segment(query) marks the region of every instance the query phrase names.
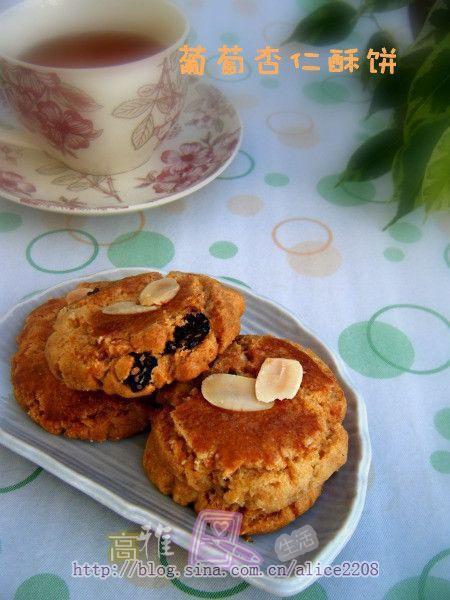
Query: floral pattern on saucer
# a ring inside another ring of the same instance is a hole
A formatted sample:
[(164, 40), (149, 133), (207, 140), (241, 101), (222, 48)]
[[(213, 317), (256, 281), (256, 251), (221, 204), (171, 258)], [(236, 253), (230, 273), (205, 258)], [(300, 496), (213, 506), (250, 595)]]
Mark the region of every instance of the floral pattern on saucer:
[(0, 170), (0, 192), (3, 192), (7, 194), (11, 194), (18, 197), (29, 196), (36, 192), (36, 187), (31, 183), (27, 182), (23, 176), (12, 171)]
[(44, 210), (74, 214), (108, 214), (135, 211), (173, 201), (199, 189), (217, 177), (229, 164), (237, 152), (242, 136), (242, 125), (235, 109), (222, 93), (212, 86), (201, 83), (190, 83), (184, 108), (180, 115), (180, 120), (160, 144), (149, 161), (134, 171), (110, 176), (87, 175), (73, 170), (42, 151), (0, 143), (0, 196), (24, 205)]
[(196, 184), (196, 182), (218, 170), (233, 152), (239, 142), (239, 130), (230, 133), (226, 133), (212, 139), (210, 132), (203, 140), (183, 143), (175, 150), (166, 150), (161, 154), (160, 159), (165, 165), (162, 170), (149, 172), (138, 187), (142, 188), (152, 185), (154, 191), (159, 194), (172, 193), (183, 191)]

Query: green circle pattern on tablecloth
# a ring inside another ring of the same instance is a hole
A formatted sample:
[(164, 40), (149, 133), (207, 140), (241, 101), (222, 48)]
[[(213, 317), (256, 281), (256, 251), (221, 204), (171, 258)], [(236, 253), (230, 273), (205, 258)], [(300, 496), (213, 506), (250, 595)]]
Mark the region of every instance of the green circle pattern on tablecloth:
[(403, 364), (399, 364), (399, 360), (403, 358), (395, 352), (389, 346), (385, 346), (380, 349), (374, 328), (375, 324), (380, 322), (377, 321), (378, 317), (393, 309), (398, 309), (405, 308), (418, 310), (433, 315), (443, 322), (450, 329), (450, 323), (443, 315), (432, 309), (420, 305), (408, 304), (393, 304), (382, 308), (375, 313), (369, 320), (367, 330), (367, 334), (369, 345), (373, 352), (381, 359), (393, 368), (413, 374), (424, 375), (437, 373), (444, 370), (450, 366), (450, 359), (438, 366), (430, 369), (411, 369), (411, 364), (407, 364), (408, 361)]
[(306, 97), (317, 103), (327, 105), (341, 103), (347, 101), (352, 93), (350, 91), (343, 83), (327, 80), (317, 81), (311, 82), (303, 86), (303, 92)]
[[(243, 156), (248, 162), (248, 166), (244, 168), (242, 172), (235, 175), (221, 175), (216, 179), (225, 180), (232, 180), (244, 177), (251, 173), (255, 167), (255, 162), (251, 155), (245, 151), (239, 149), (237, 156), (233, 162), (232, 167), (234, 167), (238, 159)], [(230, 167), (228, 167), (225, 173), (229, 171)]]
[(400, 581), (391, 588), (384, 597), (384, 600), (442, 600), (450, 598), (450, 581), (439, 577), (430, 576), (430, 573), (434, 566), (443, 560), (450, 556), (450, 547), (438, 553), (427, 562), (422, 571), (419, 577), (413, 577)]
[(266, 174), (264, 179), (265, 183), (271, 186), (276, 187), (281, 187), (289, 184), (289, 178), (286, 174), (276, 172)]
[(151, 231), (142, 231), (130, 239), (128, 233), (123, 234), (114, 240), (109, 247), (107, 253), (108, 258), (114, 266), (119, 268), (132, 267), (144, 267), (161, 268), (167, 265), (174, 258), (175, 252), (175, 247), (172, 241), (167, 237), (159, 233)]
[(309, 587), (305, 590), (294, 596), (288, 597), (292, 600), (327, 600), (328, 598), (327, 594), (325, 590), (322, 585), (316, 582)]
[(430, 457), (430, 462), (434, 469), (439, 472), (443, 474), (450, 474), (450, 452), (443, 450), (439, 450), (432, 453)]
[(31, 474), (22, 480), (14, 484), (8, 485), (10, 486), (0, 487), (0, 494), (4, 494), (12, 492), (17, 490), (32, 482), (41, 474), (43, 470), (41, 467), (37, 467)]
[[(412, 577), (401, 581), (391, 587), (384, 597), (384, 600), (419, 600), (418, 587), (420, 579), (419, 577)], [(447, 600), (450, 596), (450, 581), (436, 577), (429, 577), (427, 581), (426, 590), (427, 595), (424, 600)]]
[[(230, 588), (223, 590), (210, 591), (194, 588), (186, 584), (178, 578), (171, 578), (170, 581), (175, 587), (186, 594), (200, 598), (215, 599), (230, 597), (248, 588), (249, 584), (243, 581), (240, 582), (236, 585)], [(162, 540), (159, 541), (158, 548), (158, 556), (160, 561), (163, 566), (167, 567), (169, 564), (162, 545)]]
[(389, 247), (384, 250), (383, 254), (386, 259), (392, 262), (398, 262), (402, 261), (405, 257), (404, 253), (401, 249), (393, 247)]
[[(346, 363), (353, 369), (363, 375), (374, 378), (390, 378), (399, 376), (404, 372), (404, 368), (398, 368), (391, 365), (373, 351), (368, 340), (368, 322), (364, 321), (350, 325), (340, 334), (338, 342), (339, 352)], [(402, 367), (410, 367), (413, 363), (415, 354), (411, 342), (403, 332), (389, 324), (377, 321), (373, 326), (373, 336), (377, 345), (387, 353), (389, 357), (394, 357), (401, 362)]]
[(369, 182), (344, 182), (337, 186), (341, 173), (329, 175), (321, 178), (317, 185), (317, 191), (324, 199), (333, 204), (341, 206), (354, 206), (373, 201), (376, 194), (375, 186)]
[(54, 574), (48, 573), (42, 573), (33, 576), (24, 581), (17, 589), (13, 600), (69, 600), (70, 595), (68, 586), (62, 578)]
[[(95, 238), (89, 233), (85, 231), (77, 229), (59, 229), (57, 230), (51, 230), (41, 234), (32, 240), (26, 249), (26, 257), (31, 266), (44, 273), (63, 274), (73, 272), (84, 268), (93, 262), (97, 257), (99, 250), (99, 245)], [(85, 262), (78, 266), (67, 269), (50, 269), (37, 264), (32, 257), (32, 251), (36, 243), (37, 243), (42, 239), (48, 236), (65, 232), (69, 232), (71, 231), (88, 238), (93, 245), (93, 250), (91, 255)]]
[(238, 251), (238, 247), (233, 243), (228, 241), (222, 240), (223, 241), (218, 241), (214, 243), (210, 246), (209, 251), (211, 255), (217, 258), (224, 259), (228, 259), (232, 258), (236, 255)]
[[(450, 556), (450, 547), (440, 552), (430, 559), (424, 568), (420, 576), (418, 584), (418, 600), (429, 600), (428, 590), (426, 590), (426, 586), (428, 582), (430, 573), (434, 566), (447, 557)], [(448, 592), (450, 592), (450, 582), (446, 582), (448, 583)]]
[(392, 238), (399, 242), (408, 243), (413, 243), (421, 239), (422, 233), (420, 229), (416, 226), (412, 224), (405, 221), (399, 221), (394, 224), (388, 228), (388, 232)]
[(434, 419), (434, 424), (438, 432), (446, 439), (450, 441), (450, 408), (444, 408), (436, 413)]
[[(450, 451), (442, 450), (437, 450), (430, 455), (430, 462), (433, 468), (440, 473), (445, 474), (450, 474)], [(450, 441), (450, 408), (444, 408), (436, 413), (434, 419), (434, 424), (437, 431), (446, 439)]]
[(0, 233), (12, 231), (20, 227), (22, 223), (22, 217), (15, 213), (4, 212), (0, 212)]

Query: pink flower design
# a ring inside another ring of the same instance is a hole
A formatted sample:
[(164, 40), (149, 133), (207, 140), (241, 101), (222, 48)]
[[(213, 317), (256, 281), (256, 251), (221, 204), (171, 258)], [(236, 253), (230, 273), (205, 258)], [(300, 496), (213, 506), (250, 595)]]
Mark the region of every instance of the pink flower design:
[(102, 131), (95, 131), (91, 120), (85, 119), (75, 111), (71, 109), (62, 110), (54, 101), (38, 102), (36, 116), (40, 130), (50, 142), (51, 144), (64, 153), (74, 154), (71, 150), (89, 147), (91, 141), (100, 135)]
[(168, 167), (162, 170), (155, 178), (153, 188), (156, 193), (175, 193), (184, 190), (203, 178), (204, 174), (208, 167), (198, 165), (198, 166), (191, 165), (181, 169), (176, 167)]
[(218, 161), (221, 162), (225, 161), (233, 152), (238, 142), (238, 136), (235, 131), (231, 133), (226, 133), (222, 134), (216, 138), (214, 145), (214, 153)]
[(183, 143), (178, 150), (166, 150), (161, 155), (161, 161), (167, 165), (154, 179), (154, 190), (158, 193), (175, 193), (183, 190), (202, 178), (211, 165), (214, 160), (213, 154), (211, 148), (207, 145), (197, 142)]
[(218, 132), (222, 131), (224, 124), (223, 118), (227, 115), (231, 116), (233, 111), (230, 104), (219, 91), (207, 85), (198, 85), (197, 91), (201, 96), (190, 103), (184, 110), (188, 113), (193, 113), (193, 118), (186, 124), (192, 125), (199, 129), (209, 128), (213, 128)]
[(56, 148), (62, 152), (75, 156), (74, 150), (88, 148), (92, 140), (100, 136), (102, 131), (95, 131), (92, 121), (83, 117), (82, 112), (96, 110), (100, 107), (95, 100), (80, 90), (64, 83), (60, 79), (55, 73), (47, 73), (13, 65), (3, 62), (0, 66), (5, 85), (5, 93), (10, 103), (16, 110), (31, 130), (40, 132)]
[(181, 144), (177, 150), (167, 150), (162, 153), (160, 159), (166, 165), (159, 173), (155, 171), (148, 173), (146, 177), (141, 180), (141, 184), (137, 187), (146, 187), (152, 184), (155, 193), (177, 193), (201, 181), (217, 169), (230, 157), (238, 142), (238, 132), (234, 132), (223, 134), (211, 141), (209, 136), (203, 140)]
[(32, 184), (28, 182), (19, 174), (10, 171), (6, 171), (0, 170), (0, 190), (16, 195), (30, 195), (36, 191), (36, 187)]
[(198, 166), (203, 166), (209, 164), (212, 158), (212, 151), (210, 147), (199, 142), (192, 142), (190, 143), (183, 143), (178, 150), (166, 150), (161, 155), (161, 161), (167, 164), (172, 165), (178, 169), (188, 168)]
[(15, 96), (21, 96), (26, 95), (35, 101), (38, 101), (45, 94), (48, 89), (56, 89), (60, 82), (59, 77), (53, 73), (41, 73), (27, 68), (19, 67), (5, 67), (3, 72), (6, 81), (9, 85)]

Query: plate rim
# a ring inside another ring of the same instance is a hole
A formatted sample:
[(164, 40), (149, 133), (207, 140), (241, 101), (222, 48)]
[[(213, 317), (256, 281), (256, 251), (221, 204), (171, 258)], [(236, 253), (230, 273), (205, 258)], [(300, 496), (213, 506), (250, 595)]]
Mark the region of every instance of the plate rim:
[[(53, 207), (34, 205), (30, 205), (20, 202), (20, 198), (2, 190), (0, 194), (0, 198), (29, 209), (59, 214), (64, 214), (76, 216), (109, 217), (137, 212), (153, 208), (157, 208), (181, 199), (194, 193), (206, 186), (220, 176), (233, 161), (237, 155), (242, 145), (244, 128), (242, 119), (234, 103), (222, 89), (209, 81), (207, 83), (198, 81), (193, 83), (189, 82), (188, 85), (194, 87), (201, 84), (209, 86), (219, 92), (232, 108), (238, 125), (239, 135), (237, 143), (230, 156), (216, 170), (203, 180), (179, 192), (167, 195), (161, 198), (148, 202), (144, 202), (131, 206), (104, 209), (100, 208), (78, 208), (72, 209), (61, 207)], [(148, 161), (138, 168), (143, 167)], [(23, 146), (16, 146), (20, 148)]]
[[(226, 280), (225, 284), (257, 300), (263, 302), (279, 314), (287, 313), (306, 334), (313, 338), (328, 355), (332, 363), (332, 368), (353, 394), (356, 405), (357, 436), (360, 442), (360, 454), (357, 466), (356, 491), (351, 501), (349, 512), (337, 534), (327, 543), (312, 563), (331, 564), (348, 543), (361, 518), (366, 499), (370, 464), (372, 455), (366, 406), (363, 398), (355, 387), (344, 363), (334, 350), (329, 347), (289, 309), (281, 304), (242, 285)], [(81, 474), (71, 467), (63, 464), (42, 450), (4, 430), (0, 424), (0, 444), (39, 465), (55, 476), (122, 516), (141, 525), (149, 524), (148, 514), (162, 522), (166, 521), (150, 509), (143, 510), (138, 504), (125, 500), (108, 488)], [(99, 272), (65, 280), (38, 292), (19, 301), (0, 317), (0, 327), (13, 317), (16, 310), (28, 304), (34, 304), (42, 297), (63, 287), (87, 280), (94, 280), (99, 277), (126, 276), (152, 271), (167, 274), (165, 270), (153, 268), (130, 267), (103, 270)], [(320, 577), (315, 574), (308, 576), (293, 576), (286, 578), (281, 578), (265, 575), (261, 577), (243, 577), (242, 579), (255, 587), (278, 596), (292, 595), (301, 592), (314, 583)], [(187, 550), (189, 546), (190, 536), (177, 526), (170, 525), (173, 532), (173, 541)]]

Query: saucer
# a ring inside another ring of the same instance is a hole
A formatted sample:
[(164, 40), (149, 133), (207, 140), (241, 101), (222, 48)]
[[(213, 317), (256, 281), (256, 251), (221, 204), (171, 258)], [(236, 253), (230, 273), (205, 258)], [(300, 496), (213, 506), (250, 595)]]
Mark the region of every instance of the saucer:
[(177, 200), (202, 188), (222, 173), (235, 157), (242, 139), (242, 124), (234, 107), (221, 91), (212, 85), (196, 82), (189, 85), (185, 106), (176, 125), (172, 128), (147, 162), (135, 170), (120, 174), (108, 176), (88, 175), (72, 170), (43, 151), (0, 143), (0, 196), (16, 203), (47, 211), (77, 215), (108, 215), (137, 211), (162, 205)]

